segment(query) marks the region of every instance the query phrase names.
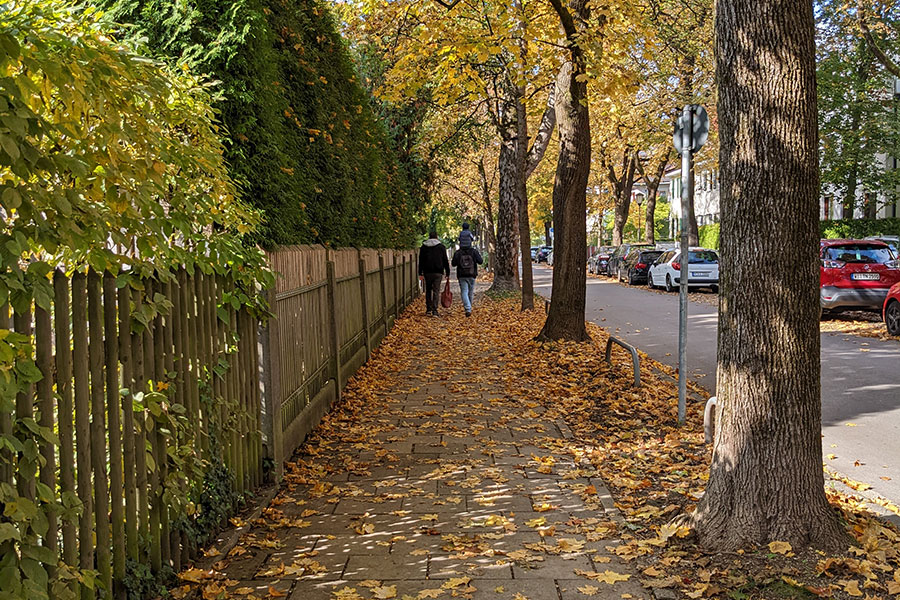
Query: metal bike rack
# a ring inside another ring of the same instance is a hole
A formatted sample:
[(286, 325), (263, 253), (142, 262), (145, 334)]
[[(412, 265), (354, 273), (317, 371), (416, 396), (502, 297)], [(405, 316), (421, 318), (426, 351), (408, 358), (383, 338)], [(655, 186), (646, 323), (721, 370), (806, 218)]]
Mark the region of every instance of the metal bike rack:
[(640, 377), (640, 363), (638, 353), (634, 347), (612, 336), (610, 336), (607, 341), (605, 353), (605, 359), (607, 363), (611, 364), (611, 354), (612, 344), (616, 344), (627, 350), (631, 353), (634, 373), (634, 386), (638, 388), (641, 384)]
[(709, 444), (714, 442), (716, 403), (717, 405), (717, 397), (713, 396), (707, 401), (704, 412), (704, 425), (705, 443)]

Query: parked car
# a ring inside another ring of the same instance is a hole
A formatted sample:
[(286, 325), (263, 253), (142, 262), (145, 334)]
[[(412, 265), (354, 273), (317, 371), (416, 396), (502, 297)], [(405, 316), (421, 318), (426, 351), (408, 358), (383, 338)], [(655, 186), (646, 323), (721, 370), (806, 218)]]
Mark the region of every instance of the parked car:
[(640, 248), (633, 248), (623, 260), (619, 264), (617, 271), (617, 276), (619, 281), (627, 281), (629, 285), (634, 285), (640, 283), (646, 283), (648, 279), (649, 268), (664, 252), (660, 250), (648, 250)]
[[(688, 261), (688, 287), (708, 287), (714, 292), (718, 291), (719, 276), (718, 255), (715, 250), (692, 246), (689, 250)], [(649, 269), (648, 280), (648, 286), (652, 288), (664, 286), (667, 291), (671, 292), (680, 284), (681, 264), (681, 251), (672, 249), (664, 252)]]
[(894, 336), (900, 336), (900, 283), (893, 286), (889, 291), (883, 306), (883, 319), (887, 328), (888, 334)]
[(900, 236), (886, 235), (882, 236), (872, 236), (864, 238), (866, 240), (874, 240), (881, 241), (888, 245), (892, 250), (894, 254), (895, 258), (900, 256)]
[(848, 309), (883, 311), (890, 288), (900, 281), (900, 263), (891, 249), (886, 243), (876, 240), (845, 240), (822, 240), (820, 244), (820, 312)]
[(606, 272), (607, 263), (615, 248), (613, 247), (605, 246), (599, 248), (590, 258), (588, 261), (588, 271), (592, 274), (600, 274)]
[(534, 263), (537, 259), (537, 255), (540, 249), (540, 247), (535, 246), (537, 247), (531, 247), (531, 259)]
[(644, 244), (622, 244), (615, 249), (615, 250), (609, 258), (605, 272), (606, 275), (611, 276), (617, 275), (619, 262), (625, 257), (632, 248), (640, 248), (650, 250), (654, 249), (654, 245)]
[(542, 246), (539, 250), (537, 254), (537, 258), (536, 262), (541, 263), (547, 261), (549, 255), (552, 251), (552, 247), (546, 246)]

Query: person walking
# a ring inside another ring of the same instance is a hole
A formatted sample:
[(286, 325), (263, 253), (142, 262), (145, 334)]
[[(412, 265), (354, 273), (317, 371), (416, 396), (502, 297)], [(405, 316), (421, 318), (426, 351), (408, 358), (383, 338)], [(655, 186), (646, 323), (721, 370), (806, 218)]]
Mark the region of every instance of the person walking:
[(441, 281), (445, 275), (449, 281), (450, 273), (450, 267), (447, 254), (447, 249), (440, 241), (435, 230), (430, 230), (428, 238), (420, 248), (419, 261), (419, 277), (424, 282), (426, 301), (426, 315), (439, 316), (438, 307), (440, 300), (440, 291)]
[[(460, 247), (454, 254), (451, 265), (456, 267), (461, 297), (467, 318), (471, 316), (474, 296), (475, 281), (477, 277), (477, 266), (483, 263), (483, 259), (477, 249), (472, 246), (472, 236), (464, 223), (464, 228), (460, 236)], [(470, 236), (463, 236), (467, 232)]]
[(470, 230), (470, 226), (468, 222), (464, 222), (462, 226), (462, 230), (460, 234), (458, 239), (460, 247), (467, 247), (472, 246), (475, 238), (474, 233)]

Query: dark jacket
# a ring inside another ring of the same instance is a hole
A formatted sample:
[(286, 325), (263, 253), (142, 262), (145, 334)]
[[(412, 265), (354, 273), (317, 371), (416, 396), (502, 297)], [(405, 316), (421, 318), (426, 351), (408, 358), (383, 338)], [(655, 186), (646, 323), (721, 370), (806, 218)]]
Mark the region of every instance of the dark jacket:
[(448, 278), (450, 275), (450, 267), (447, 256), (447, 249), (439, 240), (431, 238), (424, 242), (420, 250), (418, 271), (420, 275), (444, 273)]
[(483, 258), (475, 247), (463, 247), (456, 251), (452, 259), (451, 264), (452, 266), (457, 267), (457, 278), (460, 278), (459, 269), (459, 258), (462, 253), (472, 253), (474, 260), (474, 274), (470, 275), (472, 277), (477, 277), (477, 271), (478, 273), (477, 265), (483, 264)]

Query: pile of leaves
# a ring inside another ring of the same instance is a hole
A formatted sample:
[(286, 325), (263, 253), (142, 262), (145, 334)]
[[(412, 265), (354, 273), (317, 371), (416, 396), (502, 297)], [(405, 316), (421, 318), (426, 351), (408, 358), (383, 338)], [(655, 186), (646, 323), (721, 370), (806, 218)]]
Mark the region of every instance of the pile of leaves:
[[(639, 389), (630, 388), (630, 359), (622, 349), (613, 352), (613, 369), (606, 369), (602, 352), (608, 334), (601, 328), (588, 324), (594, 342), (542, 344), (526, 341), (541, 329), (543, 314), (522, 314), (516, 324), (523, 329), (516, 337), (506, 330), (508, 366), (516, 372), (507, 393), (539, 400), (572, 427), (580, 443), (567, 443), (553, 450), (589, 461), (610, 488), (628, 524), (615, 554), (640, 565), (646, 588), (676, 588), (689, 598), (718, 597), (863, 597), (876, 598), (900, 594), (900, 532), (868, 510), (868, 499), (829, 490), (829, 501), (841, 514), (852, 544), (844, 555), (830, 556), (811, 549), (796, 549), (780, 542), (734, 554), (711, 554), (691, 543), (689, 528), (672, 524), (677, 516), (691, 513), (705, 488), (712, 449), (704, 443), (702, 425), (705, 396), (700, 388), (692, 384), (694, 400), (688, 404), (687, 425), (677, 428), (677, 389), (674, 370), (641, 353), (642, 385)], [(507, 302), (497, 309), (513, 310)]]

